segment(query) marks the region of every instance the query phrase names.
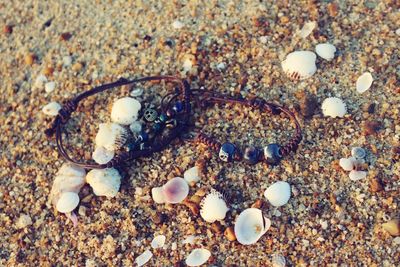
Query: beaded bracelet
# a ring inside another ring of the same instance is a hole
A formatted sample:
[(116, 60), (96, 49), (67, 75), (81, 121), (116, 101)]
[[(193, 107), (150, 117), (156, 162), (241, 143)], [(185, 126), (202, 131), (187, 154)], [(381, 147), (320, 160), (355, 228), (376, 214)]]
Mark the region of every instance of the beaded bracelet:
[[(101, 169), (117, 167), (126, 161), (136, 159), (140, 157), (147, 157), (154, 153), (162, 150), (174, 139), (184, 131), (188, 124), (191, 113), (191, 106), (190, 101), (191, 91), (189, 83), (185, 80), (172, 76), (151, 76), (132, 80), (122, 78), (115, 82), (99, 86), (82, 93), (71, 99), (66, 101), (63, 106), (59, 111), (51, 127), (44, 131), (49, 138), (55, 133), (57, 146), (59, 153), (69, 162), (87, 169)], [(177, 88), (175, 92), (170, 93), (163, 97), (161, 101), (161, 112), (160, 116), (155, 109), (146, 109), (142, 114), (145, 120), (154, 123), (152, 129), (147, 131), (141, 131), (134, 142), (128, 144), (126, 151), (122, 151), (110, 161), (104, 164), (96, 164), (79, 162), (71, 158), (68, 154), (63, 144), (62, 133), (62, 126), (68, 122), (72, 114), (77, 108), (80, 101), (88, 97), (113, 88), (138, 83), (152, 81), (160, 81), (162, 80), (177, 83), (181, 89)], [(168, 134), (163, 133), (165, 128), (169, 128)]]
[(300, 125), (295, 116), (292, 112), (285, 108), (276, 104), (268, 102), (261, 98), (245, 99), (241, 98), (239, 99), (214, 95), (207, 91), (201, 90), (197, 90), (197, 92), (204, 91), (199, 94), (200, 96), (199, 102), (201, 107), (206, 107), (210, 104), (228, 104), (226, 103), (242, 105), (257, 109), (273, 115), (279, 115), (281, 112), (288, 116), (295, 125), (295, 134), (288, 143), (282, 146), (275, 143), (266, 145), (263, 149), (254, 146), (250, 146), (245, 149), (243, 154), (233, 143), (228, 142), (222, 143), (201, 132), (196, 137), (196, 141), (206, 145), (215, 151), (219, 153), (220, 160), (227, 162), (244, 160), (246, 162), (250, 164), (255, 164), (263, 161), (270, 165), (277, 165), (283, 157), (287, 155), (292, 151), (296, 151), (299, 144), (301, 142), (302, 136)]

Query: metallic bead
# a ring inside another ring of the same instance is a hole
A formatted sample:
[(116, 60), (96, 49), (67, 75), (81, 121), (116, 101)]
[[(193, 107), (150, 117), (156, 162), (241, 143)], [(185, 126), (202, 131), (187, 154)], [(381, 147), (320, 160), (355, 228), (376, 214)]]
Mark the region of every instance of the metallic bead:
[(222, 161), (229, 162), (233, 160), (236, 150), (236, 148), (234, 144), (227, 142), (223, 144), (222, 145), (219, 152), (219, 157)]
[(179, 113), (179, 112), (183, 111), (184, 106), (182, 102), (181, 101), (177, 101), (173, 107), (173, 110)]
[(176, 113), (177, 112), (173, 109), (171, 108), (167, 110), (166, 115), (170, 118), (174, 117)]
[(149, 108), (144, 111), (144, 117), (146, 121), (151, 122), (155, 121), (157, 119), (158, 115), (157, 111), (153, 109)]
[(166, 126), (169, 128), (174, 128), (176, 127), (178, 123), (176, 119), (171, 119), (166, 122)]
[(164, 122), (168, 120), (166, 119), (168, 119), (166, 114), (165, 113), (161, 113), (163, 114), (160, 114), (159, 118), (158, 118), (160, 122)]
[(267, 163), (271, 165), (277, 165), (280, 161), (282, 158), (282, 156), (280, 150), (280, 146), (277, 144), (268, 144), (264, 149), (264, 157)]
[(260, 153), (261, 152), (260, 149), (257, 148), (253, 146), (250, 146), (245, 149), (243, 157), (246, 162), (250, 164), (255, 164), (258, 162)]

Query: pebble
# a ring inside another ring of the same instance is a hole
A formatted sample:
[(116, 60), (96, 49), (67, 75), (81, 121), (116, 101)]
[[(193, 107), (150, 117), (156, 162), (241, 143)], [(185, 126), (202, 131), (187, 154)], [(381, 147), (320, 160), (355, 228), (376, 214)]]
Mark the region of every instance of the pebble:
[(36, 58), (35, 54), (29, 53), (31, 54), (26, 55), (25, 57), (25, 61), (26, 65), (33, 65), (33, 64), (36, 59)]
[(395, 236), (400, 236), (400, 219), (396, 218), (397, 219), (393, 219), (387, 222), (382, 224), (382, 228), (390, 234), (390, 235)]
[(365, 178), (367, 174), (367, 172), (363, 171), (352, 170), (351, 172), (350, 170), (349, 176), (350, 180), (355, 181), (357, 181)]
[(400, 237), (397, 237), (393, 239), (393, 243), (397, 245), (400, 245)]
[(164, 246), (166, 239), (167, 238), (163, 235), (157, 235), (159, 236), (155, 236), (151, 243), (151, 247), (154, 249), (161, 248)]
[(63, 65), (67, 67), (71, 65), (72, 63), (72, 57), (70, 56), (64, 56), (63, 59)]
[(58, 115), (58, 111), (62, 108), (60, 104), (56, 102), (51, 102), (43, 107), (42, 110), (43, 113), (50, 116), (54, 116)]
[(235, 233), (234, 232), (234, 228), (230, 226), (231, 227), (227, 227), (224, 232), (224, 236), (230, 241), (235, 241), (236, 239)]
[(40, 75), (39, 74), (35, 80), (34, 85), (34, 87), (39, 89), (43, 88), (44, 85), (47, 81), (47, 77), (45, 75), (41, 74)]
[(325, 230), (328, 228), (328, 222), (326, 221), (321, 221), (320, 224), (322, 229)]
[(363, 131), (364, 135), (376, 135), (381, 128), (381, 123), (377, 121), (366, 121), (363, 125)]
[(166, 214), (158, 212), (157, 212), (152, 216), (152, 220), (155, 224), (159, 225), (157, 224), (162, 224), (168, 220), (168, 218)]
[(5, 25), (3, 28), (3, 33), (7, 34), (11, 34), (13, 30), (12, 26), (10, 25)]
[(135, 261), (138, 267), (139, 266), (143, 266), (145, 264), (152, 258), (153, 254), (150, 250), (147, 250), (145, 251), (135, 259)]
[(72, 36), (72, 34), (68, 32), (64, 32), (66, 33), (62, 33), (60, 36), (60, 39), (63, 41), (68, 41)]
[(318, 106), (318, 101), (315, 95), (304, 93), (300, 98), (300, 109), (301, 113), (304, 117), (309, 118), (313, 116)]
[(383, 186), (381, 180), (378, 178), (373, 178), (370, 183), (370, 191), (375, 193), (376, 192), (382, 191), (383, 190)]
[(54, 81), (50, 81), (52, 82), (47, 82), (45, 85), (45, 91), (48, 93), (52, 92), (53, 91), (54, 91), (56, 85)]
[(178, 20), (176, 20), (172, 23), (172, 27), (175, 29), (180, 29), (184, 27), (184, 24)]
[(32, 224), (32, 220), (30, 216), (25, 214), (22, 214), (18, 219), (16, 223), (16, 225), (17, 229), (21, 229), (25, 228), (30, 225)]
[(400, 36), (400, 29), (399, 27), (396, 31), (396, 34)]

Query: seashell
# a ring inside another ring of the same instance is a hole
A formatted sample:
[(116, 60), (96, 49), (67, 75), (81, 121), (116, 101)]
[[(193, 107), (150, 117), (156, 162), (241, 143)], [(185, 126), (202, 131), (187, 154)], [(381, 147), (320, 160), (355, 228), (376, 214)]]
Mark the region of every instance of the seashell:
[(264, 195), (271, 204), (276, 207), (282, 206), (286, 204), (289, 200), (290, 198), (291, 190), (290, 186), (287, 182), (281, 181), (277, 181), (279, 182), (276, 182), (270, 186), (265, 190)]
[(197, 183), (200, 179), (199, 168), (196, 166), (193, 167), (189, 169), (184, 172), (184, 178), (188, 184), (195, 183)]
[(311, 77), (317, 70), (315, 62), (316, 60), (316, 53), (309, 51), (296, 51), (287, 55), (286, 59), (282, 62), (282, 66), (283, 70), (290, 79), (295, 80), (302, 80)]
[(318, 24), (314, 21), (310, 22), (308, 22), (305, 24), (304, 25), (300, 32), (298, 33), (301, 38), (305, 38), (311, 34), (311, 33), (317, 25)]
[(92, 154), (92, 157), (95, 162), (99, 164), (105, 164), (111, 160), (114, 156), (114, 151), (105, 149), (104, 147), (96, 147), (96, 148)]
[(256, 208), (248, 208), (241, 212), (237, 219), (235, 223), (234, 229), (236, 237), (239, 243), (246, 245), (250, 245), (256, 243), (267, 231), (271, 227), (271, 222), (268, 218), (264, 217), (261, 210)]
[(189, 192), (189, 187), (187, 183), (184, 179), (179, 177), (175, 177), (167, 182), (162, 188), (162, 193), (163, 191), (164, 198), (167, 203), (171, 203), (173, 204), (182, 202), (187, 196)]
[(367, 173), (366, 171), (362, 171), (352, 170), (349, 174), (349, 178), (353, 181), (355, 181), (363, 179), (366, 177)]
[(372, 77), (371, 73), (367, 72), (365, 72), (357, 79), (356, 84), (356, 89), (358, 93), (363, 93), (368, 90), (371, 86), (373, 81), (373, 77)]
[(61, 193), (56, 205), (56, 209), (60, 212), (63, 213), (67, 213), (73, 211), (78, 205), (80, 200), (78, 194), (74, 192), (65, 192)]
[(94, 169), (88, 172), (86, 176), (86, 180), (92, 188), (95, 195), (100, 196), (115, 197), (119, 190), (121, 182), (121, 177), (119, 173), (116, 169), (112, 168), (108, 168), (106, 169)]
[(201, 208), (200, 213), (201, 217), (207, 222), (213, 223), (214, 222), (218, 220), (223, 220), (225, 217), (228, 210), (229, 210), (222, 194), (216, 190), (212, 189), (210, 193), (205, 196), (202, 200), (200, 204)]
[(40, 74), (35, 80), (34, 84), (34, 88), (38, 88), (39, 89), (43, 88), (44, 84), (47, 82), (47, 78), (44, 74)]
[(138, 113), (141, 108), (141, 106), (140, 102), (133, 98), (129, 97), (125, 97), (115, 101), (112, 107), (111, 116), (111, 120), (116, 123), (124, 125), (128, 125), (132, 123), (137, 120), (138, 116)]
[(159, 236), (155, 236), (151, 243), (151, 247), (154, 249), (161, 248), (164, 246), (166, 239), (167, 238), (163, 235), (157, 235)]
[(207, 262), (211, 255), (211, 253), (209, 250), (202, 248), (198, 248), (193, 250), (192, 251), (188, 256), (185, 261), (186, 265), (191, 266), (199, 266)]
[(324, 116), (329, 116), (333, 118), (338, 117), (343, 117), (346, 113), (347, 111), (345, 103), (339, 98), (335, 97), (332, 97), (325, 99), (322, 104), (322, 111)]
[(42, 108), (42, 112), (47, 115), (52, 116), (57, 116), (60, 109), (62, 108), (60, 104), (56, 102), (50, 102), (50, 103), (46, 105)]
[(143, 88), (137, 88), (135, 89), (130, 92), (130, 96), (135, 97), (141, 96), (142, 95), (144, 91)]
[(360, 159), (364, 159), (366, 155), (366, 151), (363, 148), (359, 147), (354, 147), (353, 149), (352, 147), (351, 154), (354, 158), (358, 160)]
[(46, 93), (50, 93), (50, 92), (54, 91), (55, 87), (55, 85), (56, 85), (54, 81), (50, 81), (52, 82), (47, 82), (45, 85), (45, 89)]
[(151, 193), (152, 191), (152, 197), (155, 202), (159, 204), (162, 204), (166, 202), (163, 192), (163, 187), (153, 187)]
[(137, 134), (141, 132), (142, 130), (142, 125), (140, 121), (134, 121), (129, 127), (131, 131), (133, 134)]
[(145, 264), (152, 258), (153, 254), (150, 250), (147, 250), (145, 251), (135, 259), (135, 261), (138, 267), (139, 266), (143, 266)]
[(115, 123), (102, 123), (100, 124), (99, 125), (99, 130), (97, 134), (95, 139), (96, 147), (104, 147), (105, 149), (113, 151), (118, 149), (126, 142), (127, 138), (127, 130), (121, 126)]
[(315, 50), (318, 55), (319, 56), (326, 60), (331, 61), (334, 57), (335, 51), (336, 53), (336, 48), (334, 45), (327, 43), (324, 43), (316, 45)]
[(184, 25), (181, 21), (177, 20), (172, 23), (172, 27), (175, 29), (180, 29), (184, 27)]
[(187, 236), (182, 242), (182, 244), (194, 244), (196, 237), (197, 236), (191, 235)]
[(387, 222), (382, 224), (382, 228), (390, 234), (390, 235), (395, 236), (400, 236), (400, 219), (393, 219)]
[(350, 158), (341, 158), (339, 161), (339, 165), (344, 169), (342, 170), (348, 171), (352, 171), (354, 168), (354, 159)]
[(278, 254), (273, 254), (272, 257), (271, 264), (272, 262), (272, 267), (285, 267), (286, 265), (286, 261), (284, 257), (282, 255)]
[(83, 177), (87, 174), (86, 173), (85, 169), (79, 166), (75, 165), (71, 163), (64, 163), (61, 167), (59, 171), (58, 170), (58, 175), (67, 176), (78, 176)]

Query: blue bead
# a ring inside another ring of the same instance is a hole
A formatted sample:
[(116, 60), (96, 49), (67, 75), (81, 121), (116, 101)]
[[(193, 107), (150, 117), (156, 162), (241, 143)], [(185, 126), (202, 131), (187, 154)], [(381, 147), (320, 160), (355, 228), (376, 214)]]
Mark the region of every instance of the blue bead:
[(153, 129), (156, 131), (158, 131), (162, 128), (162, 124), (160, 123), (156, 123), (153, 125)]
[(166, 114), (164, 113), (162, 113), (159, 117), (160, 122), (164, 122), (168, 119)]
[(141, 139), (142, 142), (147, 142), (149, 137), (147, 132), (143, 131), (139, 134), (138, 139)]
[(219, 152), (219, 157), (222, 161), (229, 162), (233, 160), (236, 150), (236, 148), (234, 144), (227, 142), (223, 144), (222, 145)]
[(280, 161), (282, 158), (282, 156), (280, 150), (280, 146), (277, 144), (268, 144), (264, 149), (264, 157), (267, 163), (271, 165), (277, 165)]
[(260, 150), (257, 148), (253, 146), (250, 146), (245, 149), (243, 157), (244, 157), (244, 160), (250, 164), (256, 164), (258, 161), (260, 153)]
[(181, 101), (177, 101), (173, 107), (173, 111), (174, 109), (176, 112), (180, 112), (184, 110), (183, 109), (184, 107), (182, 102)]

